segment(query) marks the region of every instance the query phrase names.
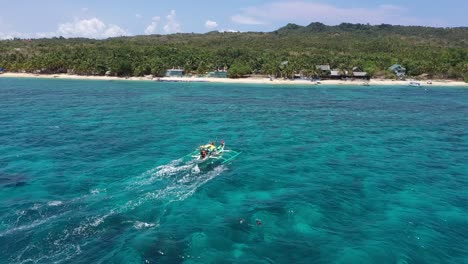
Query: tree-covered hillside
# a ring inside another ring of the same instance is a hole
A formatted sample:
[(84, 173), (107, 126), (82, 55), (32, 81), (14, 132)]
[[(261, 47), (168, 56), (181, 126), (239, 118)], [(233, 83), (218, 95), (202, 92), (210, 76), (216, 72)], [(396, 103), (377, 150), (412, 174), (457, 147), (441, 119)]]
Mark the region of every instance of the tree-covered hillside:
[(228, 68), (231, 78), (253, 73), (290, 77), (297, 73), (313, 76), (319, 74), (314, 65), (328, 64), (333, 68), (348, 72), (355, 66), (375, 77), (393, 77), (387, 68), (396, 63), (406, 66), (409, 76), (418, 76), (424, 74), (437, 78), (463, 79), (468, 81), (468, 28), (440, 28), (405, 26), (380, 25), (376, 26), (344, 23), (337, 26), (329, 26), (319, 23), (313, 23), (307, 26), (290, 24), (273, 32), (265, 33), (252, 32), (238, 33), (222, 33), (158, 35), (113, 38), (104, 40), (84, 39), (66, 39), (62, 38), (23, 40), (18, 39), (0, 41), (0, 66), (11, 72), (19, 72), (64, 73), (68, 72), (85, 75), (103, 75), (108, 71), (117, 76), (140, 76), (150, 74), (162, 76), (167, 68), (181, 67), (188, 73), (201, 74), (220, 68)]

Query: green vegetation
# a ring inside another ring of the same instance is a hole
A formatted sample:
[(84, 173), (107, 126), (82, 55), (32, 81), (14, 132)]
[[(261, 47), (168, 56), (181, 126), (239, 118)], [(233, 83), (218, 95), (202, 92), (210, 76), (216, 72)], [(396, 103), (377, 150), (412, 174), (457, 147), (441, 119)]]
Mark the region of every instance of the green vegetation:
[(468, 28), (441, 28), (382, 25), (375, 26), (343, 23), (337, 26), (329, 26), (319, 23), (312, 23), (306, 27), (290, 24), (273, 32), (265, 33), (248, 32), (244, 33), (227, 33), (211, 32), (204, 34), (182, 34), (124, 37), (102, 40), (61, 38), (24, 40), (17, 39), (0, 41), (0, 66), (11, 72), (70, 73), (85, 75), (103, 75), (110, 70), (111, 75), (124, 76), (163, 75), (166, 69), (176, 67), (184, 68), (187, 73), (202, 74), (215, 69), (227, 67), (229, 71), (229, 77), (236, 78), (251, 74), (265, 74), (291, 78), (297, 72), (311, 77), (318, 75), (315, 65), (328, 64), (333, 68), (349, 71), (355, 66), (375, 77), (393, 78), (393, 74), (387, 68), (397, 62), (407, 68), (408, 75), (415, 76), (425, 75), (434, 78), (443, 78), (468, 80)]

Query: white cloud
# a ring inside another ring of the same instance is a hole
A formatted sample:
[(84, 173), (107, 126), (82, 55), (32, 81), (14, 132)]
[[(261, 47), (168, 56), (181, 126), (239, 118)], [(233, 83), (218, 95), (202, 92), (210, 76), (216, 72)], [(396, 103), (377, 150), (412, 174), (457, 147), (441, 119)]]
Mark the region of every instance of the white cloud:
[(103, 35), (103, 37), (107, 38), (112, 37), (117, 37), (121, 36), (128, 35), (127, 32), (118, 26), (116, 25), (112, 25), (112, 24), (108, 26)]
[(0, 40), (12, 39), (17, 38), (25, 38), (25, 35), (23, 33), (17, 32), (4, 32), (6, 33), (0, 32)]
[(147, 26), (147, 27), (144, 32), (144, 33), (148, 35), (153, 34), (155, 34), (157, 32), (157, 28), (160, 22), (160, 17), (158, 16), (154, 16), (156, 17), (153, 17), (151, 24)]
[(181, 31), (181, 27), (176, 17), (176, 12), (175, 10), (171, 10), (170, 14), (166, 16), (166, 24), (163, 28), (165, 33), (169, 34), (182, 32)]
[(208, 29), (213, 29), (218, 27), (218, 26), (217, 22), (211, 20), (207, 20), (205, 23), (205, 27)]
[(56, 32), (56, 36), (62, 36), (68, 38), (73, 37), (100, 38), (119, 37), (117, 36), (129, 35), (126, 31), (116, 25), (111, 24), (107, 25), (99, 19), (95, 18), (88, 19), (78, 20), (74, 22), (61, 24), (58, 26), (58, 30)]
[[(171, 10), (171, 11), (165, 18), (165, 24), (162, 28), (163, 32), (167, 34), (170, 34), (177, 33), (181, 32), (181, 26), (178, 21), (177, 19), (176, 12), (175, 10)], [(148, 25), (144, 31), (144, 33), (148, 35), (151, 34), (156, 34), (158, 30), (158, 28), (162, 21), (161, 17), (157, 16), (156, 16), (152, 18), (151, 24)]]
[(0, 32), (0, 39), (25, 38), (49, 38), (62, 36), (68, 38), (77, 37), (94, 38), (98, 39), (103, 38), (116, 37), (126, 35), (128, 35), (128, 33), (117, 25), (110, 24), (106, 24), (100, 20), (96, 18), (90, 18), (92, 19), (77, 20), (73, 22), (67, 23), (59, 24), (57, 30), (52, 32), (21, 33), (19, 32)]
[(51, 38), (56, 37), (58, 36), (56, 32), (40, 32), (35, 34), (34, 38)]
[(318, 21), (327, 24), (338, 24), (343, 22), (381, 24), (381, 23), (414, 25), (423, 23), (417, 19), (407, 16), (407, 9), (398, 6), (388, 5), (383, 5), (369, 8), (363, 7), (342, 8), (330, 4), (320, 3), (314, 3), (303, 1), (281, 1), (258, 6), (254, 6), (242, 9), (240, 13), (231, 17), (231, 20), (239, 24), (258, 25), (276, 22), (289, 23), (287, 22), (303, 23), (307, 23)]
[(229, 29), (222, 29), (224, 30), (220, 30), (219, 32), (224, 33), (237, 33), (241, 32), (239, 30)]

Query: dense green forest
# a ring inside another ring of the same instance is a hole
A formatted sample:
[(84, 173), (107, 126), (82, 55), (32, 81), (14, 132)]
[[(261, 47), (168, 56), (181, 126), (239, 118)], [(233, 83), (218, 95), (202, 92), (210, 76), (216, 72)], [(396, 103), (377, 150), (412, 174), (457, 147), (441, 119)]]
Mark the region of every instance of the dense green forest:
[(62, 38), (25, 40), (19, 39), (0, 41), (0, 66), (11, 72), (72, 73), (83, 75), (103, 75), (107, 72), (117, 76), (141, 76), (151, 74), (158, 76), (164, 75), (166, 69), (179, 67), (191, 74), (202, 74), (216, 69), (227, 68), (230, 77), (238, 77), (253, 74), (265, 74), (286, 77), (292, 77), (296, 72), (308, 76), (316, 76), (322, 74), (316, 70), (315, 65), (328, 64), (333, 68), (348, 72), (354, 67), (358, 67), (372, 76), (382, 78), (394, 78), (388, 68), (396, 63), (406, 66), (408, 76), (429, 76), (433, 78), (463, 79), (468, 82), (468, 27), (439, 28), (412, 26), (370, 25), (345, 23), (335, 26), (329, 26), (319, 23), (313, 23), (307, 26), (291, 24), (272, 32), (257, 32), (231, 33), (211, 32), (204, 34), (182, 34), (121, 37), (102, 40), (75, 38), (71, 39)]

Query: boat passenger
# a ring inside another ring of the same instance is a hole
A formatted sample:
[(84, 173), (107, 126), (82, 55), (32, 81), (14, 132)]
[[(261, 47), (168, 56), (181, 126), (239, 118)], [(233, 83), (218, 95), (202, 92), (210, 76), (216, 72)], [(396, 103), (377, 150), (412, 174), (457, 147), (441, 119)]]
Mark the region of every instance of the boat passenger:
[(225, 143), (223, 139), (220, 143), (220, 144), (216, 149), (216, 151), (222, 151), (224, 149)]
[(203, 146), (201, 147), (208, 150), (211, 151), (216, 148), (214, 142), (211, 142), (211, 143)]
[(212, 142), (206, 145), (200, 146), (200, 150), (204, 150), (208, 153), (216, 152), (216, 148), (214, 142)]
[(207, 153), (207, 152), (204, 148), (202, 151), (201, 149), (200, 155), (202, 159), (206, 157)]
[(212, 152), (216, 152), (216, 147), (214, 142), (211, 142), (209, 145), (208, 149), (210, 153)]

